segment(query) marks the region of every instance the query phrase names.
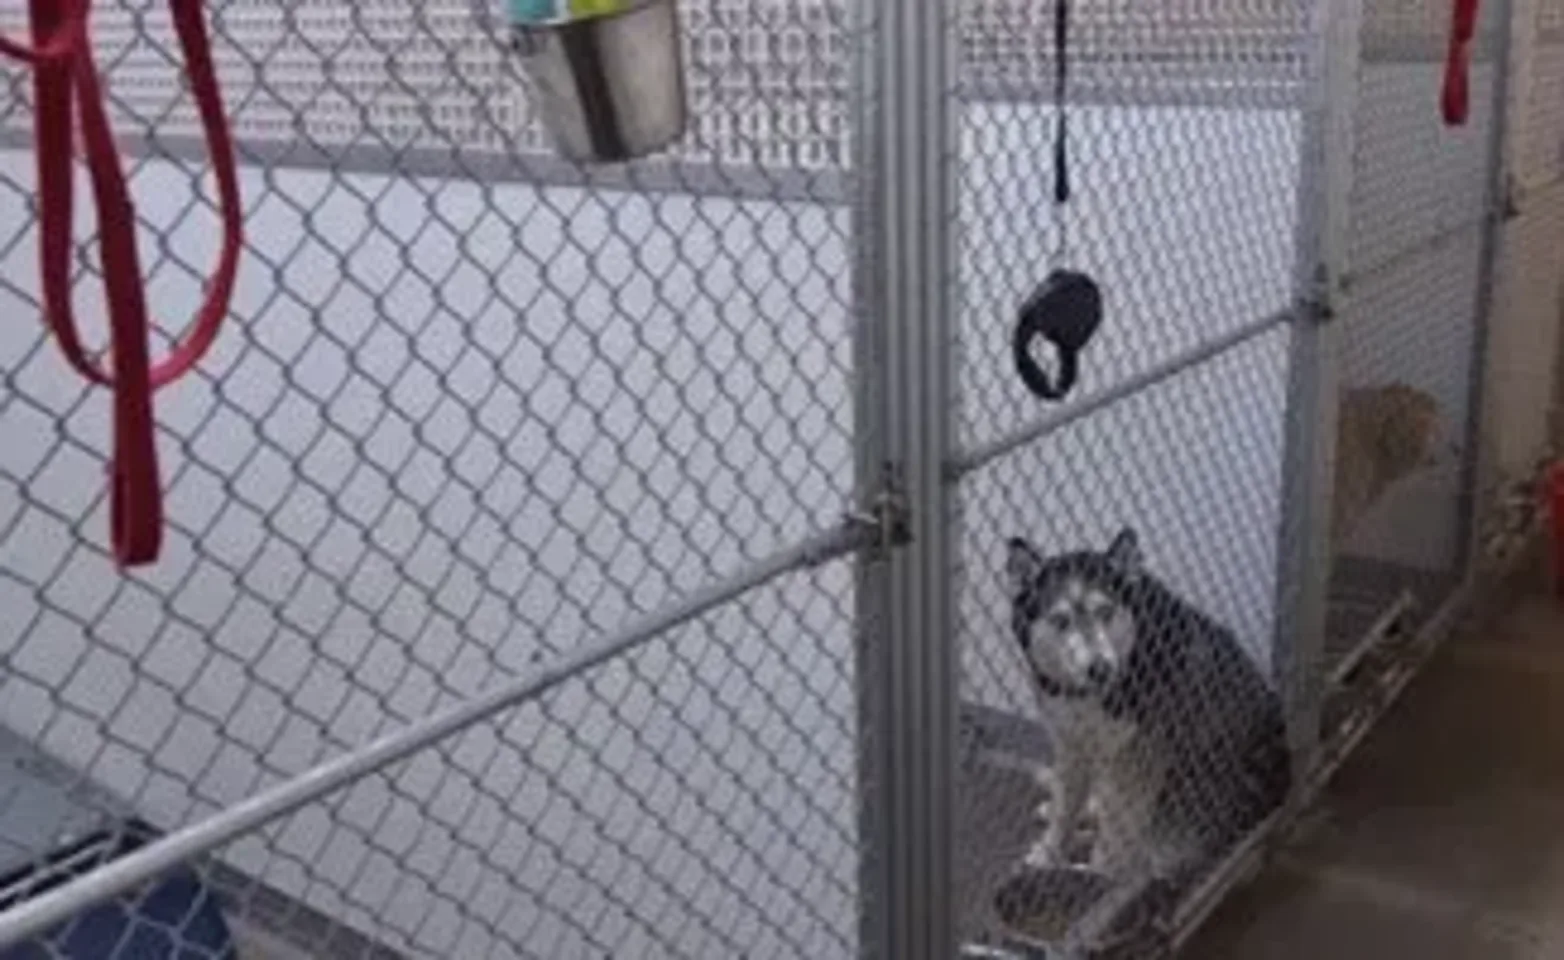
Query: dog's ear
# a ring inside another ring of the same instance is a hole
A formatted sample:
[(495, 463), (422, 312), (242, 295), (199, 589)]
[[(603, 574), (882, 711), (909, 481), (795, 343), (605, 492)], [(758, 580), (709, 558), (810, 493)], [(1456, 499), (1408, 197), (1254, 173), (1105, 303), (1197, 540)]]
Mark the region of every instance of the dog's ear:
[(1032, 587), (1044, 567), (1044, 559), (1040, 552), (1025, 539), (1015, 537), (1007, 540), (1006, 545), (1005, 574), (1005, 582), (1011, 596), (1016, 597)]
[(1105, 555), (1108, 563), (1122, 574), (1130, 576), (1138, 576), (1142, 571), (1144, 559), (1137, 534), (1133, 528), (1126, 527), (1118, 534), (1110, 545)]

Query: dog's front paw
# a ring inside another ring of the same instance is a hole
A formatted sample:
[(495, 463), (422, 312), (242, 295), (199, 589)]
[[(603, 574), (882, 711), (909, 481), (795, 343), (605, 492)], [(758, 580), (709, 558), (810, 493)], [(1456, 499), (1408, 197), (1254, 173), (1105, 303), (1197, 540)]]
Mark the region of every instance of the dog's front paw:
[(1025, 861), (1028, 865), (1041, 868), (1066, 866), (1069, 861), (1068, 856), (1066, 831), (1054, 821), (1050, 821), (1042, 837), (1034, 846)]

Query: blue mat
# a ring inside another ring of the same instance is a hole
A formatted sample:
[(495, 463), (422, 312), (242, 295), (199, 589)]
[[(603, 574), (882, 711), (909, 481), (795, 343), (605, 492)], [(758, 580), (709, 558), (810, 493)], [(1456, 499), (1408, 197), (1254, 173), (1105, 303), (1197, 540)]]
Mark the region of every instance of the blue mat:
[[(167, 873), (148, 887), (90, 908), (72, 920), (39, 937), (0, 951), (0, 960), (237, 960), (237, 952), (217, 897), (194, 870), (183, 868)], [(122, 855), (142, 845), (154, 833), (144, 824), (132, 824), (119, 831), (92, 836), (25, 870), (4, 878), (3, 886), (11, 889), (30, 880), (30, 875), (48, 874), (48, 879), (30, 886), (28, 896), (65, 882), (81, 870), (59, 869), (62, 863), (80, 863), (82, 870)]]

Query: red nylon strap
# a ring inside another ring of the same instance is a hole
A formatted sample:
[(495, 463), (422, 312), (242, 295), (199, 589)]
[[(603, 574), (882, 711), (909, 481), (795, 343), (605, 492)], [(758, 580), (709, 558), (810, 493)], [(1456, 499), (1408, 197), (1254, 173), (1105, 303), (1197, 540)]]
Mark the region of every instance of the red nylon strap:
[[(188, 338), (175, 346), (168, 359), (154, 366), (149, 358), (149, 325), (136, 243), (134, 213), (92, 57), (87, 26), (90, 0), (30, 0), (32, 48), (0, 37), (0, 52), (28, 61), (34, 66), (35, 124), (39, 211), (41, 285), (47, 321), (67, 361), (83, 377), (113, 389), (114, 435), (111, 474), (111, 521), (115, 558), (125, 566), (155, 561), (160, 549), (163, 520), (151, 393), (187, 372), (213, 344), (231, 298), (242, 241), (242, 219), (232, 143), (225, 120), (200, 0), (171, 0), (171, 9), (216, 176), (223, 236), (217, 269)], [(73, 106), (78, 110), (84, 150), (98, 213), (99, 243), (108, 306), (112, 376), (99, 368), (85, 350), (77, 331), (71, 302), (70, 262), (73, 197), (72, 148)]]
[(1446, 126), (1464, 125), (1469, 115), (1470, 107), (1470, 48), (1476, 32), (1479, 0), (1453, 0), (1452, 23), (1441, 95), (1441, 110)]
[(75, 20), (71, 25), (73, 29), (62, 29), (51, 35), (47, 41), (30, 48), (0, 34), (0, 53), (33, 64), (56, 61), (61, 58), (71, 55), (78, 41), (81, 26), (79, 12), (75, 12)]

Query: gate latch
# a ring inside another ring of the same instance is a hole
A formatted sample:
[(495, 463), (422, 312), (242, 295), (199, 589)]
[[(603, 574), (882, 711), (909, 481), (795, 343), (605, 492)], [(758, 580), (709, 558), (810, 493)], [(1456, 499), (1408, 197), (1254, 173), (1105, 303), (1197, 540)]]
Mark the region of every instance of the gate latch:
[(1333, 284), (1327, 272), (1322, 266), (1309, 290), (1296, 298), (1291, 312), (1293, 320), (1320, 325), (1336, 320), (1335, 301), (1332, 292)]
[(887, 469), (885, 480), (880, 490), (869, 499), (866, 510), (860, 510), (849, 513), (846, 518), (847, 524), (867, 537), (875, 550), (887, 550), (912, 542), (910, 506), (891, 469)]

